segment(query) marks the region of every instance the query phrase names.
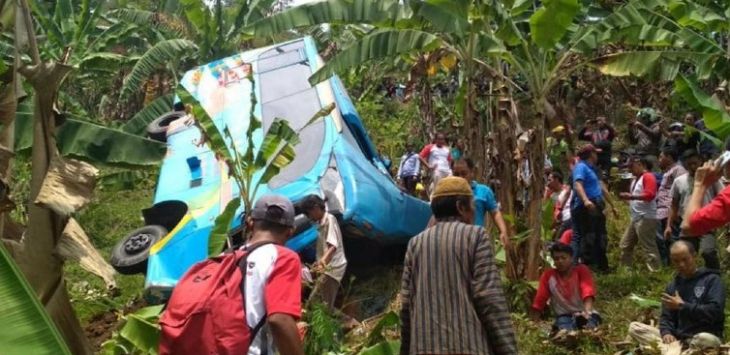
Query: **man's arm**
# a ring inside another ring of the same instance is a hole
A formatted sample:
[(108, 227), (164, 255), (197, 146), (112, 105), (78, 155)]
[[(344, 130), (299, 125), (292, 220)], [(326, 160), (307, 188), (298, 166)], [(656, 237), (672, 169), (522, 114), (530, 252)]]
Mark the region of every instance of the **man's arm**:
[[(661, 336), (663, 337), (666, 335), (673, 335), (676, 333), (678, 312), (670, 310), (662, 303), (661, 314), (659, 324), (659, 328)], [(674, 286), (674, 281), (666, 288), (665, 293), (670, 294), (674, 294), (675, 289)]]
[(587, 194), (586, 194), (584, 189), (582, 180), (579, 180), (574, 183), (576, 193), (577, 193), (579, 198), (583, 201), (584, 206), (589, 209), (595, 209), (595, 205), (588, 199)]
[(504, 246), (509, 245), (508, 231), (506, 223), (500, 210), (498, 209), (491, 212), (488, 212), (492, 218), (496, 225), (499, 231), (499, 236), (500, 240)]
[(408, 355), (410, 352), (410, 308), (411, 293), (412, 271), (411, 254), (415, 239), (411, 239), (409, 243), (404, 262), (404, 266), (401, 283), (400, 299), (401, 303), (400, 319), (401, 321), (401, 342), (400, 355)]
[[(729, 216), (724, 216), (723, 212), (729, 210), (724, 201), (721, 197), (727, 192), (724, 189), (717, 198), (713, 199), (709, 205), (702, 209), (702, 203), (706, 192), (719, 178), (720, 168), (714, 166), (712, 162), (708, 162), (696, 171), (695, 175), (693, 191), (686, 206), (681, 227), (684, 234), (694, 236), (699, 236), (711, 230), (721, 226), (728, 221)], [(695, 215), (695, 223), (691, 220), (694, 214), (703, 209), (707, 218), (699, 219)]]
[(276, 313), (269, 315), (267, 321), (273, 337), (275, 345), (279, 353), (284, 354), (303, 355), (304, 353), (303, 347), (299, 335), (295, 319), (288, 314)]
[(533, 303), (530, 309), (530, 317), (533, 321), (537, 321), (544, 310), (550, 297), (550, 292), (548, 284), (551, 273), (552, 272), (546, 271), (541, 275), (538, 286), (537, 291), (534, 298)]
[(494, 261), (491, 245), (486, 233), (482, 230), (476, 241), (476, 251), (473, 258), (471, 290), (475, 309), (487, 334), (492, 354), (517, 354), (517, 347), (511, 319), (507, 304), (503, 292), (500, 275)]
[(663, 233), (664, 233), (664, 240), (670, 240), (673, 234), (672, 227), (678, 217), (678, 206), (679, 202), (673, 198), (672, 202), (670, 206), (665, 229)]
[(584, 141), (591, 141), (592, 139), (592, 137), (590, 133), (588, 132), (589, 126), (585, 126), (579, 131), (578, 135), (578, 139)]

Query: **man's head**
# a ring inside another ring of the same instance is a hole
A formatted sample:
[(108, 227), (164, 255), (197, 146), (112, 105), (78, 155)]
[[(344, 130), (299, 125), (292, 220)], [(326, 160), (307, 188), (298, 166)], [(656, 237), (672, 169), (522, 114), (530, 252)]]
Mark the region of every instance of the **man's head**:
[(253, 230), (254, 234), (261, 232), (269, 232), (278, 242), (282, 244), (293, 235), (294, 227), (295, 210), (291, 202), (288, 198), (278, 195), (264, 195), (255, 204), (250, 216), (253, 222)]
[(703, 165), (704, 160), (700, 153), (695, 149), (688, 149), (683, 153), (682, 158), (682, 164), (692, 177), (694, 176), (697, 169)]
[(568, 271), (572, 267), (573, 261), (573, 250), (569, 245), (559, 242), (552, 245), (549, 250), (554, 262), (557, 271), (563, 273)]
[(554, 192), (559, 192), (562, 190), (563, 184), (563, 175), (558, 171), (552, 171), (548, 177), (548, 181), (547, 185), (550, 190)]
[(596, 121), (599, 127), (602, 127), (607, 125), (607, 120), (605, 116), (598, 116), (596, 119)]
[(306, 196), (300, 204), (301, 209), (307, 216), (310, 220), (315, 221), (320, 221), (324, 216), (326, 211), (325, 202), (320, 196), (314, 194)]
[(594, 165), (598, 162), (598, 153), (602, 151), (591, 144), (587, 144), (578, 150), (577, 154), (581, 160), (587, 161)]
[(411, 142), (409, 142), (405, 144), (406, 152), (413, 152), (415, 148), (413, 143)]
[(474, 180), (474, 170), (475, 166), (473, 161), (469, 158), (464, 158), (459, 160), (454, 163), (453, 172), (453, 176), (460, 177), (468, 181)]
[(670, 147), (665, 147), (660, 153), (658, 162), (660, 169), (664, 170), (669, 168), (675, 164), (678, 158), (678, 154), (676, 150)]
[(685, 240), (680, 240), (673, 243), (670, 249), (670, 258), (672, 265), (678, 274), (684, 278), (691, 278), (695, 273), (697, 268), (696, 261), (696, 251), (693, 245)]
[(639, 177), (647, 171), (651, 169), (651, 163), (644, 157), (635, 156), (631, 158), (630, 163), (630, 169), (633, 175)]
[(685, 124), (689, 126), (694, 127), (694, 125), (696, 121), (696, 117), (694, 113), (693, 112), (689, 112), (685, 114), (684, 119)]
[(475, 210), (472, 191), (468, 181), (460, 177), (448, 177), (440, 180), (431, 197), (431, 209), (436, 220), (443, 220), (451, 218), (456, 218), (462, 222), (469, 224), (473, 223)]
[(434, 144), (436, 144), (438, 148), (439, 147), (446, 145), (446, 137), (444, 133), (436, 133), (434, 140)]

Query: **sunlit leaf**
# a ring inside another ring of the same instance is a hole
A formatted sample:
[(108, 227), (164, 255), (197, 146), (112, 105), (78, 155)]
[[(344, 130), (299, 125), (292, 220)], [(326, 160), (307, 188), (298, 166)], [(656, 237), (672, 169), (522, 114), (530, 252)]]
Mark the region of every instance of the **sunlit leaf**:
[(4, 247), (3, 243), (0, 243), (0, 323), (6, 325), (5, 329), (0, 332), (0, 342), (3, 354), (27, 355), (32, 354), (71, 354), (57, 329), (20, 270)]
[(572, 23), (574, 18), (580, 10), (580, 5), (577, 0), (552, 0), (548, 1), (542, 1), (543, 6), (530, 17), (530, 31), (532, 39), (538, 46), (547, 49), (552, 49), (565, 34)]
[(641, 308), (660, 308), (662, 304), (658, 301), (644, 298), (632, 293), (630, 297), (629, 298), (633, 301), (637, 303)]
[(675, 93), (679, 95), (683, 98), (693, 107), (701, 111), (706, 127), (717, 135), (723, 141), (730, 136), (730, 115), (722, 103), (717, 98), (704, 93), (694, 81), (681, 74), (675, 81)]
[(208, 256), (213, 257), (218, 255), (222, 252), (228, 238), (228, 234), (236, 212), (240, 205), (241, 201), (239, 198), (235, 198), (229, 201), (222, 213), (216, 217), (213, 228), (210, 234), (208, 244)]

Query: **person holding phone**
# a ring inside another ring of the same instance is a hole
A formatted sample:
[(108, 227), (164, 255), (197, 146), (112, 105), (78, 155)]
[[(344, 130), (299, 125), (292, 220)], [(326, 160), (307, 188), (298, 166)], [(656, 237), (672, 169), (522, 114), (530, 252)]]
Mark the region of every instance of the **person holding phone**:
[(730, 140), (728, 140), (725, 147), (726, 151), (717, 159), (706, 163), (695, 172), (694, 189), (685, 209), (684, 218), (681, 227), (684, 234), (691, 236), (700, 236), (730, 223), (730, 186), (726, 187), (708, 204), (703, 206), (703, 197), (707, 191), (711, 189), (719, 180), (723, 173), (726, 175), (730, 174)]

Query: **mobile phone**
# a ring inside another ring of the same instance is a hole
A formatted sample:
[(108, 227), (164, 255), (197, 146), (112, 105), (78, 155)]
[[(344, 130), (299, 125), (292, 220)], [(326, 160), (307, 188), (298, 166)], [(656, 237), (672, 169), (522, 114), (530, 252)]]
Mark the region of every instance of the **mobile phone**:
[(725, 151), (714, 161), (714, 165), (719, 168), (724, 168), (729, 162), (730, 164), (730, 151)]

